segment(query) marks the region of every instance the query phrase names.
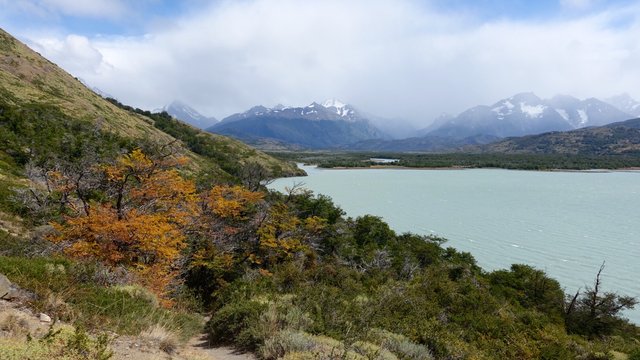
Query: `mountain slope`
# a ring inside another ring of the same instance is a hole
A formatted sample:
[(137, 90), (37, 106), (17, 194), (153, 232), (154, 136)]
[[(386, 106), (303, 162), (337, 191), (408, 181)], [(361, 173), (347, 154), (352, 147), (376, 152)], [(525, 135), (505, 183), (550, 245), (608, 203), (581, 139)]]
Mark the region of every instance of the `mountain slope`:
[(427, 135), (459, 139), (477, 135), (489, 135), (498, 137), (521, 136), (542, 133), (552, 131), (563, 131), (590, 126), (599, 126), (614, 122), (628, 119), (632, 116), (604, 102), (594, 98), (580, 100), (570, 96), (560, 95), (548, 100), (541, 99), (532, 93), (521, 93), (500, 101), (490, 106), (477, 106), (462, 113), (456, 117), (443, 122)]
[(640, 155), (640, 119), (634, 119), (598, 127), (592, 127), (563, 132), (554, 132), (507, 139), (481, 147), (482, 152), (517, 154), (565, 154), (588, 155), (623, 155), (636, 156)]
[(243, 113), (231, 115), (207, 130), (212, 132), (231, 136), (252, 143), (284, 142), (291, 145), (312, 148), (332, 148), (369, 139), (381, 138), (385, 135), (374, 127), (351, 106), (335, 100), (329, 100), (321, 104), (313, 103), (305, 107), (285, 107), (280, 105), (273, 108), (268, 108), (261, 106), (254, 107)]
[(196, 110), (184, 103), (176, 100), (170, 104), (165, 106), (157, 112), (165, 111), (169, 114), (175, 118), (201, 129), (205, 129), (214, 125), (219, 121), (213, 117), (207, 117), (201, 114)]
[[(219, 175), (235, 176), (221, 169), (215, 158), (197, 154), (186, 144), (158, 128), (155, 121), (142, 112), (136, 112), (131, 108), (122, 108), (104, 99), (57, 66), (30, 49), (7, 33), (0, 29), (0, 98), (7, 107), (19, 109), (31, 106), (44, 107), (62, 113), (56, 119), (65, 117), (72, 122), (91, 124), (98, 130), (113, 134), (134, 141), (148, 142), (160, 145), (171, 144), (176, 147), (190, 159), (194, 170), (206, 168)], [(295, 167), (250, 148), (238, 141), (200, 131), (198, 136), (206, 138), (206, 142), (218, 152), (224, 152), (226, 158), (238, 168), (249, 162), (258, 162), (273, 170), (284, 175), (297, 173)]]
[(582, 101), (574, 97), (563, 95), (558, 95), (545, 102), (551, 106), (575, 129), (591, 126), (602, 126), (617, 121), (626, 120), (634, 117), (605, 102), (594, 98), (589, 98)]
[(634, 99), (628, 94), (625, 93), (620, 95), (605, 99), (606, 102), (614, 106), (618, 109), (635, 117), (640, 117), (640, 102)]

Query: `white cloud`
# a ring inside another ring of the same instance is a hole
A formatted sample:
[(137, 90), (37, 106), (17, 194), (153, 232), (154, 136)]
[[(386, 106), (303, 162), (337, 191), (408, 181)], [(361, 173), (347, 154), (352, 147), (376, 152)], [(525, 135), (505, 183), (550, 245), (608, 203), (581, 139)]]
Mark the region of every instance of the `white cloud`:
[[(570, 20), (553, 20), (543, 23), (500, 20), (486, 23), (436, 11), (415, 0), (386, 1), (382, 0), (324, 1), (257, 0), (222, 2), (185, 17), (174, 19), (171, 25), (140, 37), (122, 38), (64, 39), (64, 49), (76, 49), (73, 62), (59, 44), (39, 42), (53, 60), (60, 63), (77, 76), (133, 105), (152, 109), (180, 98), (207, 114), (223, 117), (257, 104), (272, 105), (279, 103), (299, 105), (334, 97), (350, 102), (369, 112), (391, 117), (405, 117), (425, 124), (442, 112), (457, 113), (470, 106), (493, 102), (521, 91), (533, 91), (543, 97), (565, 92), (580, 97), (596, 96), (603, 97), (625, 91), (640, 98), (640, 56), (638, 8), (615, 9)], [(625, 26), (613, 26), (620, 19), (625, 19)]]
[(71, 73), (80, 76), (95, 75), (101, 68), (107, 66), (103, 61), (103, 55), (90, 43), (89, 39), (83, 36), (73, 35), (67, 35), (64, 39), (60, 40), (54, 37), (43, 37), (30, 44), (34, 48), (48, 58), (52, 59), (56, 59), (59, 65)]

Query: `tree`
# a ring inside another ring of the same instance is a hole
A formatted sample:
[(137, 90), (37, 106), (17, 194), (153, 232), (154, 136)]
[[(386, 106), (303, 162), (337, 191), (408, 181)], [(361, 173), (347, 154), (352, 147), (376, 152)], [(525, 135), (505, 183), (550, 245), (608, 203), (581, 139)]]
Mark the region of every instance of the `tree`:
[(549, 277), (542, 271), (534, 268), (528, 265), (518, 264), (512, 264), (510, 270), (496, 270), (488, 275), (491, 285), (491, 292), (507, 299), (513, 299), (526, 308), (534, 308), (545, 313), (561, 322), (562, 320), (561, 312), (564, 299), (564, 292), (557, 281)]
[(386, 245), (396, 237), (394, 231), (389, 228), (388, 224), (383, 221), (380, 217), (369, 215), (365, 215), (356, 219), (354, 231), (354, 237), (358, 246), (363, 247), (374, 244), (381, 247)]
[(591, 338), (601, 336), (610, 335), (617, 331), (623, 330), (627, 322), (620, 314), (623, 310), (629, 309), (633, 309), (638, 300), (630, 296), (623, 296), (609, 292), (602, 292), (601, 274), (605, 267), (604, 261), (597, 274), (593, 287), (587, 287), (582, 294), (579, 289), (575, 295), (568, 300), (565, 307), (565, 323), (568, 332), (573, 333), (580, 334)]
[(116, 164), (103, 166), (105, 199), (101, 202), (94, 202), (89, 205), (87, 211), (65, 216), (64, 221), (51, 223), (57, 232), (48, 239), (61, 245), (65, 253), (76, 258), (93, 259), (112, 266), (123, 266), (133, 269), (140, 277), (140, 281), (160, 294), (173, 275), (172, 264), (179, 257), (181, 249), (185, 247), (185, 239), (184, 230), (196, 214), (196, 195), (194, 182), (183, 179), (174, 167), (184, 161), (177, 159), (152, 159), (140, 150), (136, 150), (119, 158)]

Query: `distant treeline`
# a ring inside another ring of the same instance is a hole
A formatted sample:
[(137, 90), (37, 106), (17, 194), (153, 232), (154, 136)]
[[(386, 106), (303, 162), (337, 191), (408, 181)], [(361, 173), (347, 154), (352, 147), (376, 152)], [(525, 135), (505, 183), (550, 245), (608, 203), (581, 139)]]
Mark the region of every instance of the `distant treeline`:
[[(551, 170), (555, 169), (574, 170), (603, 169), (619, 169), (640, 167), (640, 157), (632, 156), (590, 156), (559, 154), (555, 155), (549, 154), (480, 154), (458, 153), (433, 154), (397, 153), (349, 152), (270, 152), (273, 156), (287, 160), (315, 164), (323, 168), (347, 167), (352, 168), (364, 168), (374, 166), (425, 168), (451, 168), (455, 167), (468, 168), (495, 168), (529, 170)], [(383, 158), (398, 159), (399, 161), (392, 164), (380, 164), (372, 162), (370, 158)]]

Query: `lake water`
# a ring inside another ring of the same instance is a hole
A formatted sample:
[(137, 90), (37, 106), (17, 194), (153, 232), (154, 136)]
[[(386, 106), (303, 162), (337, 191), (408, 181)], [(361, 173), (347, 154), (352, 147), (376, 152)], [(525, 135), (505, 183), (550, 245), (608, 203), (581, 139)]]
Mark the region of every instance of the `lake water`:
[[(524, 263), (546, 271), (572, 293), (586, 285), (591, 285), (602, 262), (607, 262), (602, 277), (605, 289), (640, 298), (640, 172), (543, 172), (488, 169), (448, 170), (363, 169), (346, 170), (333, 170), (303, 167), (310, 176), (275, 180), (269, 187), (280, 190), (302, 182), (305, 188), (330, 196), (348, 215), (354, 217), (366, 214), (381, 216), (396, 231), (439, 235), (448, 239), (447, 245), (472, 253), (482, 267), (488, 270), (507, 268), (513, 263)], [(633, 322), (640, 324), (640, 307), (625, 314)]]

